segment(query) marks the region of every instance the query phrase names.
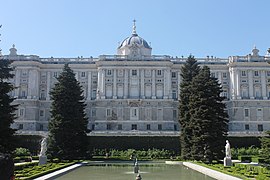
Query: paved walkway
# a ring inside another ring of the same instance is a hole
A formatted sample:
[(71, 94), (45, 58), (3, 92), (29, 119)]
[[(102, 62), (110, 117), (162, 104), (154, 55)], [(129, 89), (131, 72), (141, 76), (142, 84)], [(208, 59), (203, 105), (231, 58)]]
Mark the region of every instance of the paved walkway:
[(33, 180), (47, 180), (53, 178), (54, 178), (59, 175), (67, 172), (77, 168), (83, 165), (82, 163), (78, 164), (75, 164), (70, 166), (54, 172), (40, 177)]
[(192, 169), (202, 173), (206, 175), (216, 179), (219, 180), (240, 180), (242, 179), (233, 176), (222, 173), (205, 167), (189, 162), (183, 162), (183, 166), (184, 165)]
[(38, 160), (34, 160), (30, 162), (26, 162), (16, 163), (14, 164), (16, 165), (26, 164), (34, 162), (38, 162)]

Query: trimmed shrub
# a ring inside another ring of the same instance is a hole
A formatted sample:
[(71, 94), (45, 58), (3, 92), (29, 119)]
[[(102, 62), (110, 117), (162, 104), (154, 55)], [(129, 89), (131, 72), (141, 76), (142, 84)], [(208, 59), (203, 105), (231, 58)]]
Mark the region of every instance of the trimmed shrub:
[(251, 156), (240, 156), (240, 161), (242, 162), (246, 162), (247, 163), (251, 162), (252, 158)]

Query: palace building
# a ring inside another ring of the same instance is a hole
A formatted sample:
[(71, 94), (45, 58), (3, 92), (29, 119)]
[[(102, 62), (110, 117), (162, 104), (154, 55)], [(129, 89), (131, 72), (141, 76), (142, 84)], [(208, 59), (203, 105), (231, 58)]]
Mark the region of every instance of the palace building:
[[(15, 103), (18, 103), (17, 118), (12, 126), (21, 132), (30, 133), (47, 132), (50, 118), (50, 112), (51, 100), (49, 94), (62, 70), (64, 64), (69, 63), (75, 74), (77, 79), (83, 87), (89, 128), (93, 134), (146, 134), (177, 135), (179, 131), (178, 114), (178, 100), (180, 91), (179, 86), (181, 82), (180, 69), (187, 59), (183, 57), (159, 56), (151, 54), (152, 49), (148, 43), (136, 33), (136, 27), (134, 22), (131, 36), (123, 40), (117, 49), (117, 55), (102, 55), (97, 58), (90, 57), (66, 58), (44, 58), (34, 55), (18, 55), (14, 44), (9, 55), (1, 55), (5, 59), (12, 60), (15, 77), (9, 81), (17, 88), (10, 94), (16, 98)], [(229, 117), (229, 133), (233, 135), (259, 134), (263, 131), (270, 130), (270, 65), (266, 62), (270, 60), (269, 52), (263, 56), (259, 55), (259, 51), (255, 46), (251, 53), (245, 56), (231, 56), (227, 58), (218, 58), (211, 56), (204, 58), (196, 58), (200, 65), (206, 65), (210, 67), (212, 76), (217, 77), (222, 86), (223, 90), (222, 96), (226, 97), (225, 101)]]

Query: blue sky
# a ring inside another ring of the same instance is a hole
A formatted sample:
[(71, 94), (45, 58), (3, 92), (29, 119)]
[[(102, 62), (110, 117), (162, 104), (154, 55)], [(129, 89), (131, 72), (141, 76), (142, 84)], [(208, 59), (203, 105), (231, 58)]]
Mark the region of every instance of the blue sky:
[(137, 20), (137, 33), (148, 42), (150, 42), (153, 49), (152, 54), (161, 55), (182, 56), (187, 56), (191, 53), (196, 57), (206, 57), (207, 55), (219, 57), (227, 57), (233, 55), (248, 55), (255, 44), (260, 51), (260, 55), (264, 55), (270, 46), (270, 17), (269, 13), (270, 5), (270, 0), (165, 0), (98, 0), (94, 1), (86, 0), (14, 0), (10, 1), (4, 0), (0, 0), (0, 24), (4, 25), (0, 28), (1, 37), (0, 48), (2, 48), (2, 54), (8, 54), (10, 47), (15, 44), (19, 54), (34, 54), (43, 57), (75, 57), (80, 56), (89, 57), (91, 56), (96, 57), (103, 54), (116, 54), (116, 50), (118, 43), (131, 35), (133, 18)]

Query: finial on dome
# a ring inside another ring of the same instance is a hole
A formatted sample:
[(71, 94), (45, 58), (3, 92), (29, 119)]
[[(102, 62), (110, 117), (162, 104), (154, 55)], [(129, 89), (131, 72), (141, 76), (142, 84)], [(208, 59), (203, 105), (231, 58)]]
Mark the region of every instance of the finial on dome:
[(136, 30), (136, 20), (134, 18), (133, 22), (133, 26), (132, 35), (137, 35)]
[(259, 56), (258, 52), (260, 51), (256, 48), (256, 45), (254, 45), (254, 47), (252, 51), (252, 56)]

